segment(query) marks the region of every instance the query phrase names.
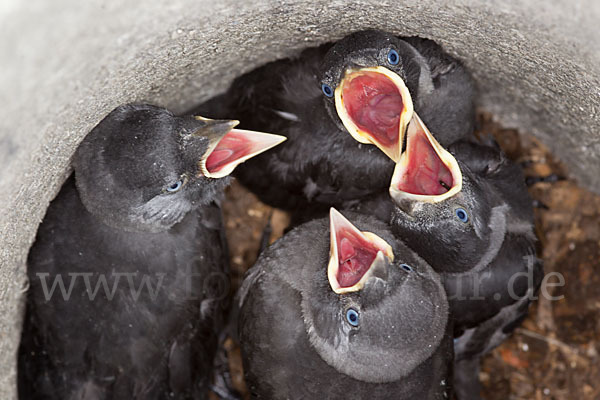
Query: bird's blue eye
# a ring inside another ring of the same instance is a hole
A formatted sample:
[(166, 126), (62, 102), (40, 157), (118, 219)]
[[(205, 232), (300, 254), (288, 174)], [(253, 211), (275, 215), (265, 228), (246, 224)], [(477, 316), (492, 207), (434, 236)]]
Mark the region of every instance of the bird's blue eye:
[(180, 180), (176, 182), (168, 186), (167, 185), (166, 191), (170, 193), (173, 193), (179, 191), (183, 185), (183, 180)]
[(392, 65), (396, 65), (398, 64), (400, 60), (399, 55), (397, 51), (393, 49), (391, 49), (388, 54), (387, 57), (388, 62)]
[(333, 89), (328, 85), (326, 84), (322, 84), (322, 90), (324, 94), (328, 97), (333, 97), (334, 93)]
[(359, 314), (355, 309), (351, 308), (349, 308), (346, 313), (346, 319), (349, 324), (354, 327), (357, 327), (359, 324)]
[(405, 271), (410, 272), (412, 272), (413, 271), (412, 267), (407, 264), (402, 264), (400, 265)]
[(469, 218), (467, 212), (462, 208), (457, 208), (455, 211), (455, 213), (459, 220), (465, 223), (468, 222)]

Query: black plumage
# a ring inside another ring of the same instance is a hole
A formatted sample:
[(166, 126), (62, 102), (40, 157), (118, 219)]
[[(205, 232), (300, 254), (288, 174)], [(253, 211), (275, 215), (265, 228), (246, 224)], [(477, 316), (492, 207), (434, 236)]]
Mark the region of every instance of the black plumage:
[[(446, 54), (432, 41), (415, 38), (400, 39), (387, 33), (376, 31), (363, 31), (348, 36), (334, 45), (330, 44), (304, 50), (299, 56), (270, 63), (238, 78), (226, 93), (200, 106), (196, 111), (220, 119), (224, 113), (236, 113), (244, 127), (278, 133), (287, 136), (288, 142), (269, 153), (257, 157), (235, 171), (241, 182), (268, 204), (302, 214), (307, 207), (312, 212), (326, 212), (330, 205), (341, 206), (387, 191), (394, 164), (374, 146), (357, 143), (343, 126), (331, 99), (324, 95), (321, 84), (327, 83), (334, 90), (344, 69), (350, 67), (383, 65), (405, 80), (414, 100), (415, 108), (427, 122), (440, 127), (440, 131), (446, 134), (439, 140), (451, 142), (471, 132), (473, 127), (473, 82), (460, 63)], [(401, 59), (397, 65), (389, 65), (384, 55), (392, 48), (397, 49)]]
[[(451, 395), (449, 382), (451, 374), (452, 344), (444, 290), (438, 277), (422, 259), (393, 236), (387, 225), (370, 216), (349, 214), (353, 224), (362, 231), (372, 232), (391, 246), (393, 260), (386, 258), (372, 264), (363, 282), (347, 292), (334, 292), (330, 272), (332, 267), (329, 240), (330, 232), (327, 219), (314, 220), (295, 228), (264, 251), (256, 264), (248, 273), (238, 295), (240, 309), (239, 330), (247, 382), (254, 398), (267, 399), (390, 399), (444, 399)], [(348, 319), (350, 310), (355, 310), (358, 322), (353, 326)], [(341, 244), (340, 262), (350, 262), (343, 253), (346, 245)]]
[(536, 258), (532, 204), (525, 185), (521, 169), (508, 160), (492, 139), (485, 144), (462, 141), (453, 144), (447, 149), (454, 155), (462, 173), (462, 190), (442, 201), (422, 201), (408, 197), (400, 199), (394, 211), (391, 225), (395, 233), (428, 262), (442, 277), (448, 296), (456, 339), (455, 389), (459, 399), (478, 399), (480, 390), (478, 376), (480, 357), (503, 341), (527, 315), (529, 305), (537, 293), (543, 274), (541, 262)]
[(213, 359), (229, 298), (228, 258), (219, 201), (228, 179), (208, 178), (202, 170), (206, 159), (236, 123), (191, 117), (176, 117), (164, 109), (147, 105), (127, 105), (116, 108), (86, 136), (73, 158), (74, 171), (50, 205), (28, 258), (29, 289), (25, 322), (19, 356), (19, 394), (22, 399), (206, 399)]
[[(428, 262), (441, 276), (448, 294), (456, 338), (455, 385), (459, 399), (478, 399), (480, 390), (478, 374), (480, 357), (503, 341), (525, 317), (541, 283), (543, 273), (541, 264), (535, 255), (535, 241), (532, 206), (520, 168), (508, 160), (492, 138), (485, 144), (477, 143), (466, 130), (464, 137), (452, 134), (452, 127), (455, 122), (446, 112), (431, 126), (423, 122), (418, 112), (409, 112), (400, 150), (385, 144), (385, 139), (375, 144), (396, 163), (389, 190), (393, 203), (382, 193), (354, 206), (356, 210), (366, 213), (372, 212), (385, 222), (390, 214), (394, 233)], [(362, 102), (354, 112), (359, 118), (366, 113), (379, 112), (367, 102)], [(450, 130), (436, 124), (443, 124), (444, 118), (448, 118)], [(361, 135), (352, 135), (360, 141)], [(427, 100), (435, 103), (435, 97)], [(336, 106), (340, 100), (336, 95)]]

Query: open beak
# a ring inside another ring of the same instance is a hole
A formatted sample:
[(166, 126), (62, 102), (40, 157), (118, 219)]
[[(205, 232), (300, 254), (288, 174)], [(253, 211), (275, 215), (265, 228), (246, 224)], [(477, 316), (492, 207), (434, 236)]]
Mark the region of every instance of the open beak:
[(368, 279), (379, 270), (385, 269), (387, 264), (394, 258), (391, 246), (382, 239), (373, 233), (360, 231), (335, 209), (331, 207), (330, 212), (330, 257), (328, 265), (328, 280), (333, 291), (338, 294), (353, 292), (361, 290)]
[(396, 165), (389, 190), (391, 197), (399, 207), (408, 200), (434, 203), (442, 201), (455, 195), (462, 189), (462, 173), (455, 158), (439, 144), (415, 112), (407, 128), (406, 137), (406, 148)]
[(407, 125), (413, 114), (413, 103), (409, 92), (403, 80), (394, 72), (384, 67), (379, 66), (357, 69), (348, 69), (335, 91), (335, 104), (338, 115), (347, 130), (359, 143), (374, 144), (393, 160), (398, 163), (402, 146), (404, 134)]
[[(281, 143), (287, 139), (285, 136), (246, 130), (233, 129), (240, 122), (235, 120), (212, 120), (200, 117), (194, 117), (207, 123), (203, 128), (202, 135), (209, 137), (209, 146), (200, 161), (200, 168), (203, 175), (210, 178), (221, 178), (231, 174), (238, 165), (251, 158)], [(207, 135), (206, 130), (210, 133)]]

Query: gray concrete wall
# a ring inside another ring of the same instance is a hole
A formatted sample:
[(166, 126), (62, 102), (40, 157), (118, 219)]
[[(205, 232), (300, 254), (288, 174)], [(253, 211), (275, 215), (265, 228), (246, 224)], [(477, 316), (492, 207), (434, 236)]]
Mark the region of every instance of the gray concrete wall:
[(381, 0), (304, 2), (300, 1), (180, 0), (153, 2), (98, 0), (1, 0), (0, 11), (0, 399), (13, 399), (15, 376), (14, 363), (23, 306), (26, 254), (47, 206), (68, 173), (69, 160), (79, 141), (107, 112), (119, 104), (134, 101), (147, 101), (180, 111), (226, 88), (234, 76), (274, 59), (293, 54), (304, 47), (339, 38), (351, 31), (372, 26), (405, 35), (419, 35), (437, 40), (472, 69), (482, 90), (481, 106), (495, 113), (502, 123), (534, 132), (560, 156), (583, 185), (596, 190), (600, 184), (600, 123), (597, 116), (600, 104), (600, 43), (597, 24), (600, 19), (600, 3), (594, 0), (517, 1), (397, 1)]

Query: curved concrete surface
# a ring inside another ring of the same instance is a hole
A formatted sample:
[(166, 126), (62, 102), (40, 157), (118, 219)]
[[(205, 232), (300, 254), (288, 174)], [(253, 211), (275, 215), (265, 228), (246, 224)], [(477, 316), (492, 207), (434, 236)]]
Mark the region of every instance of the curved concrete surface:
[(596, 190), (600, 182), (600, 122), (596, 116), (600, 105), (600, 56), (597, 23), (600, 19), (600, 4), (594, 0), (521, 1), (397, 1), (389, 0), (333, 1), (329, 0), (301, 1), (172, 0), (163, 4), (98, 0), (81, 1), (71, 0), (2, 0), (0, 12), (0, 200), (0, 399), (14, 399), (14, 363), (23, 306), (26, 254), (48, 204), (66, 177), (70, 158), (80, 139), (109, 111), (120, 103), (145, 100), (179, 112), (226, 88), (233, 77), (267, 61), (296, 53), (299, 49), (341, 37), (351, 31), (369, 27), (435, 39), (472, 68), (481, 89), (480, 105), (495, 114), (505, 125), (519, 127), (535, 133), (565, 161), (582, 184)]

